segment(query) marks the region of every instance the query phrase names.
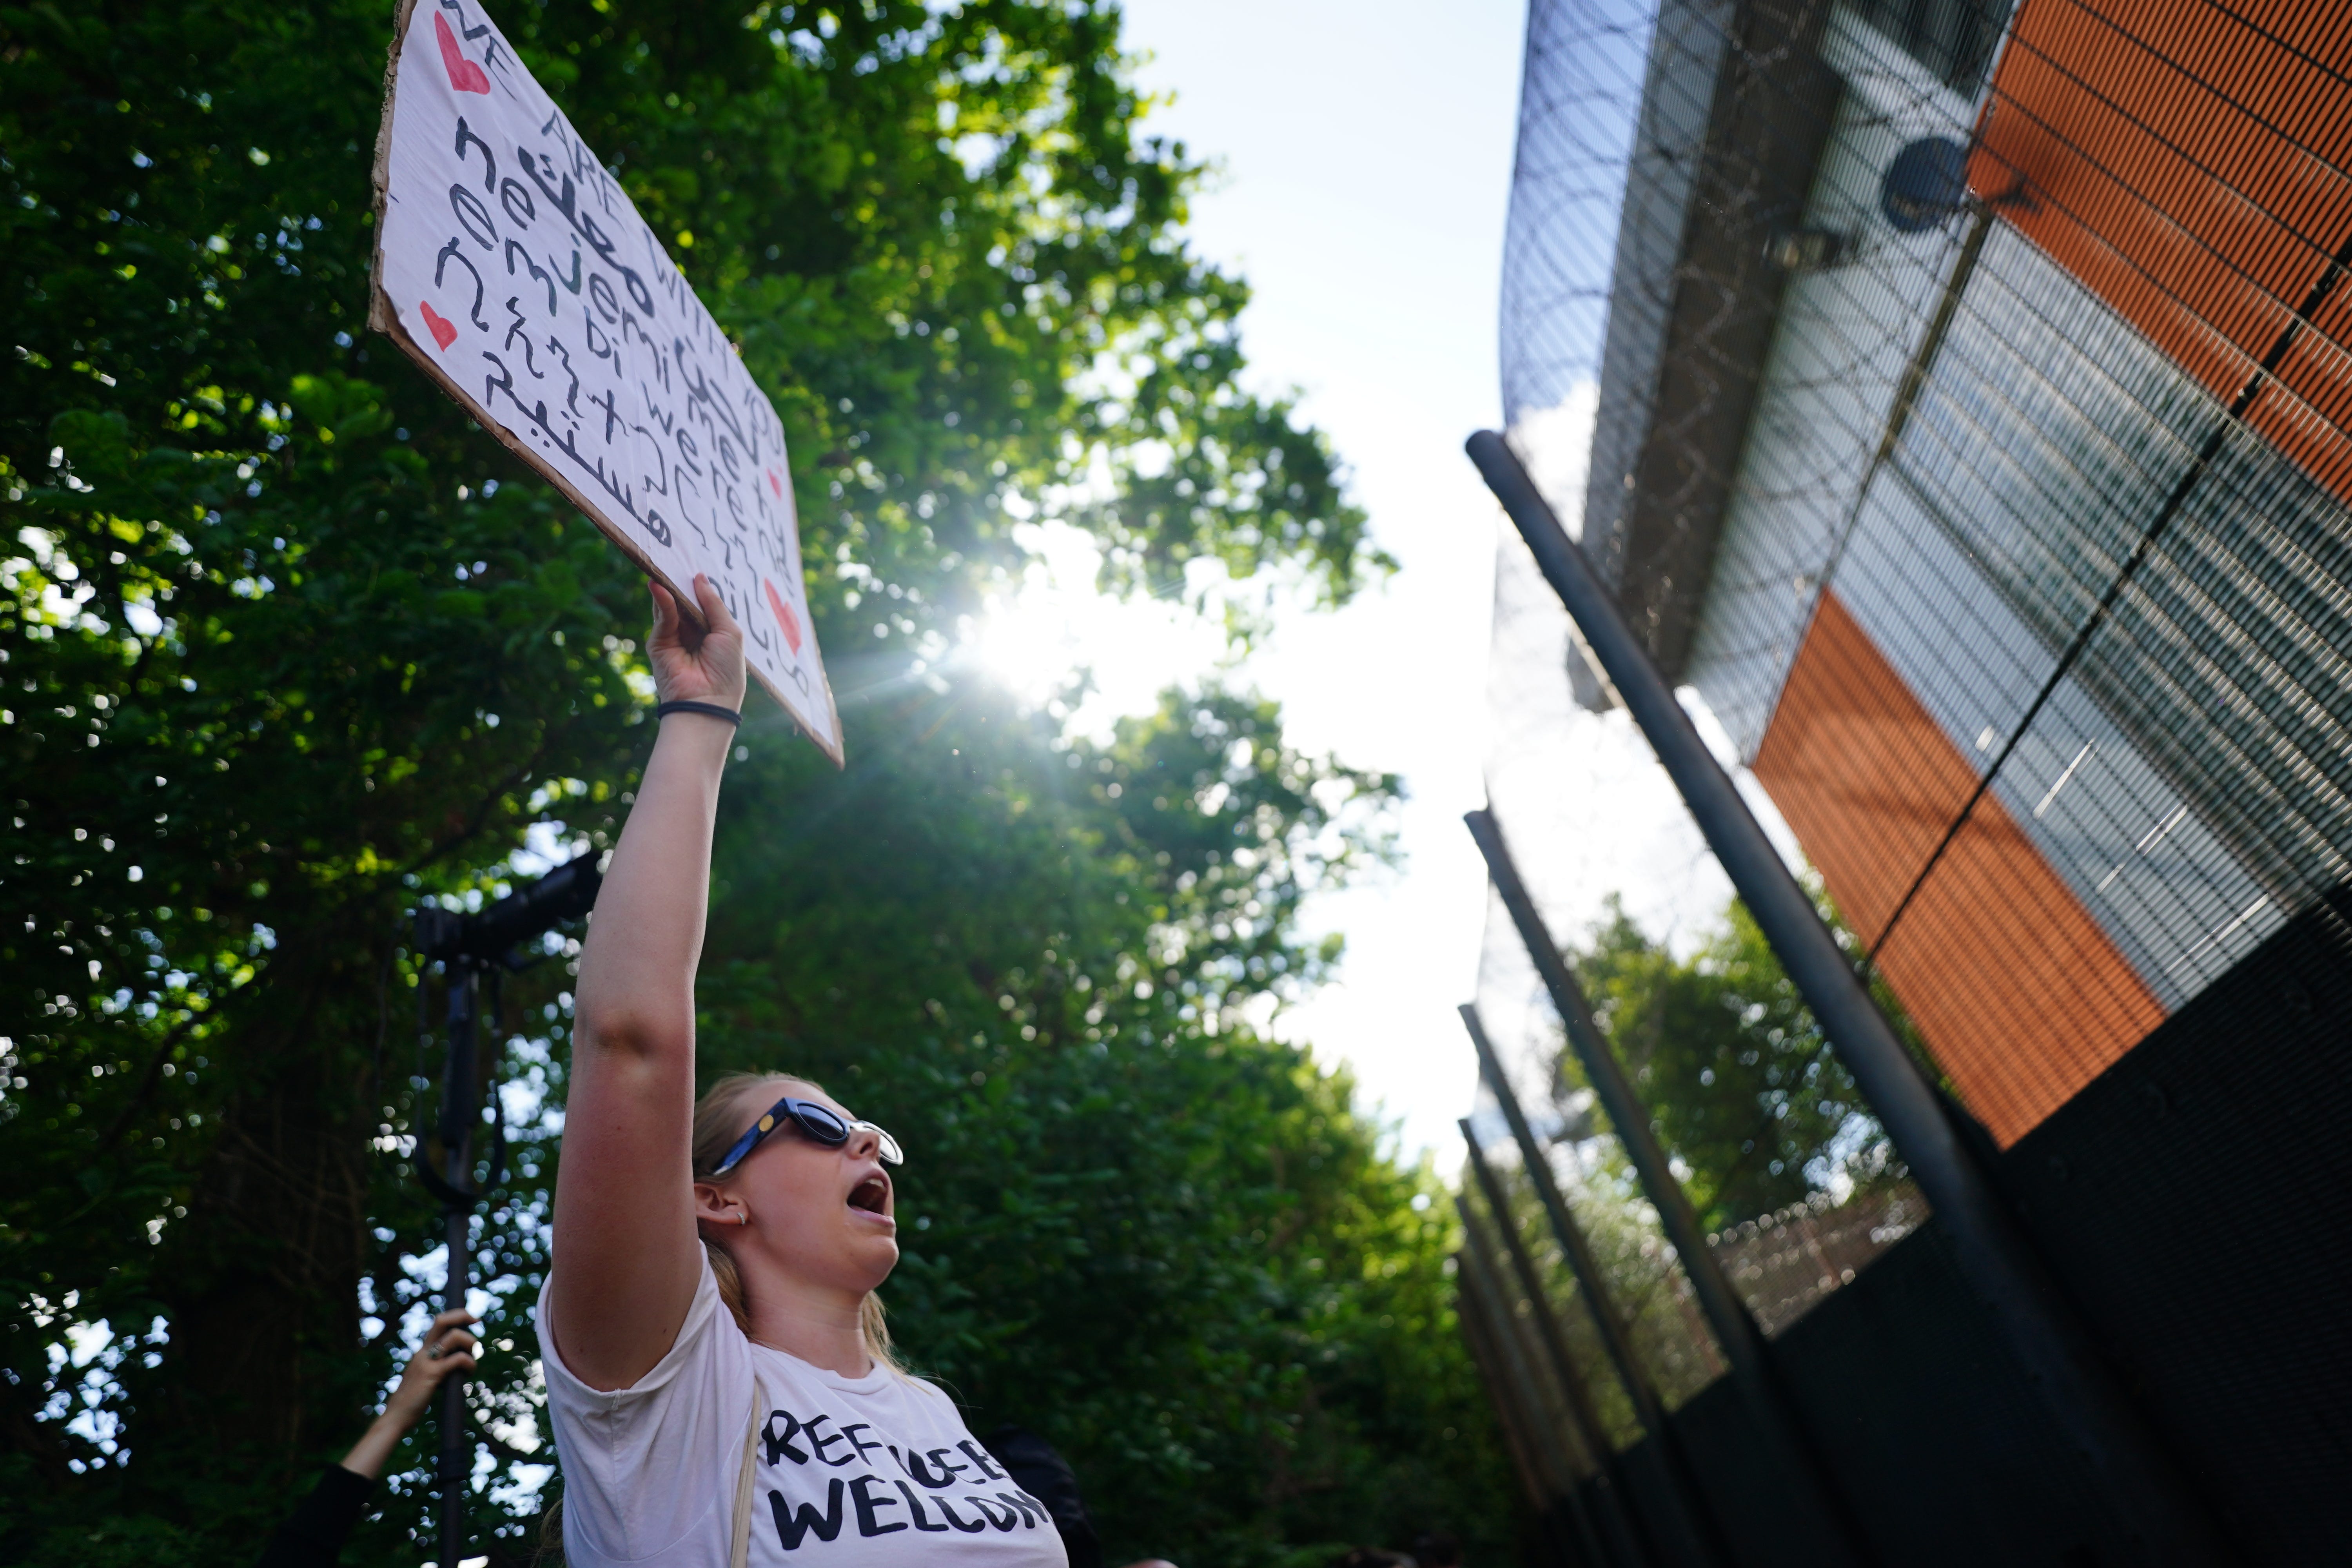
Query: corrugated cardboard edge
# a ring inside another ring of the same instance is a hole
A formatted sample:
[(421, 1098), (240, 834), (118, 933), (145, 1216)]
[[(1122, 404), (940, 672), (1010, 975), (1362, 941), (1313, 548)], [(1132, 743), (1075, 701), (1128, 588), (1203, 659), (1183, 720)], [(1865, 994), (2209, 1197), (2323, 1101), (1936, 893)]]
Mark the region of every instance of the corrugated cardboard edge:
[[(384, 232), (396, 83), (404, 41), (417, 0), (398, 0), (383, 84), (379, 133), (372, 174), (373, 225), (367, 326), (390, 339), (479, 425), (564, 496), (645, 574), (668, 589), (685, 615), (700, 621), (691, 590), (671, 581), (629, 537), (605, 520), (575, 486), (547, 468), (465, 390), (405, 331), (383, 286), (383, 236)], [(746, 658), (747, 668), (796, 731), (805, 734), (840, 768), (845, 768), (845, 742), (813, 732), (794, 720), (779, 687)], [(841, 737), (841, 725), (828, 675), (819, 679), (833, 735)], [(793, 506), (793, 526), (798, 532), (797, 505)]]
[(383, 261), (382, 240), (386, 212), (394, 101), (402, 48), (415, 0), (397, 0), (383, 88), (379, 132), (372, 168), (373, 242), (371, 248), (370, 295), (367, 327), (392, 337), (399, 333), (397, 320), (382, 286)]

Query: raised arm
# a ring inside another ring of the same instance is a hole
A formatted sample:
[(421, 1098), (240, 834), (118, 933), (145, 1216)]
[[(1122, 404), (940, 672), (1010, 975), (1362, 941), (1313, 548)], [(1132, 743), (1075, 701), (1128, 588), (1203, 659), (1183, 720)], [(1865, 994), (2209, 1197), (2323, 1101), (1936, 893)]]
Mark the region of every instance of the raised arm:
[[(562, 1152), (555, 1195), (551, 1323), (564, 1366), (592, 1388), (625, 1388), (655, 1366), (673, 1343), (693, 1298), (701, 1265), (690, 1185), (690, 1124), (694, 1090), (694, 980), (703, 942), (715, 809), (723, 767), (735, 740), (732, 726), (717, 717), (680, 712), (665, 720), (604, 880), (580, 965)], [(693, 589), (710, 630), (700, 633), (657, 584), (648, 654), (660, 700), (697, 700), (740, 710), (746, 687), (741, 634), (715, 590), (698, 574)]]

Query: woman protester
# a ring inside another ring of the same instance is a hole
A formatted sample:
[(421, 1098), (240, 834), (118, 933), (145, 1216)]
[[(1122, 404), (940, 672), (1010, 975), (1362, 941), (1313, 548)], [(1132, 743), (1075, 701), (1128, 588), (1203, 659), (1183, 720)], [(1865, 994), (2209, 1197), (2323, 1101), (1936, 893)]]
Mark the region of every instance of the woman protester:
[(409, 1360), (384, 1406), (357, 1443), (337, 1465), (331, 1466), (291, 1516), (273, 1534), (261, 1555), (259, 1568), (331, 1568), (364, 1510), (383, 1468), (399, 1441), (418, 1423), (445, 1381), (473, 1370), (476, 1338), (463, 1327), (476, 1319), (463, 1309), (451, 1309), (434, 1319), (418, 1350)]
[(1046, 1506), (1018, 1486), (966, 1428), (952, 1401), (893, 1362), (877, 1290), (897, 1264), (893, 1139), (805, 1079), (781, 1075), (728, 1077), (696, 1101), (693, 984), (702, 942), (716, 804), (746, 687), (741, 631), (707, 578), (695, 578), (699, 628), (657, 584), (648, 653), (657, 690), (659, 734), (605, 876), (578, 975), (564, 1145), (555, 1196), (552, 1264), (538, 1312), (548, 1399), (565, 1479), (562, 1541), (569, 1568), (664, 1564), (969, 1565), (972, 1568), (1065, 1568), (1065, 1551)]

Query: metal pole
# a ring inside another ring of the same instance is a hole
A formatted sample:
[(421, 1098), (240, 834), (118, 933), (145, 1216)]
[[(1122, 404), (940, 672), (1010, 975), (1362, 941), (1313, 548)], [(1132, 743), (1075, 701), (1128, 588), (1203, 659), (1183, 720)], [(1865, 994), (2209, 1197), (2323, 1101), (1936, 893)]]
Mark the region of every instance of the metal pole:
[(1802, 888), (1788, 869), (1583, 556), (1499, 434), (1484, 430), (1469, 437), (1467, 450), (1664, 766), (1727, 874), (1934, 1209), (1975, 1292), (1988, 1306), (2053, 1416), (2085, 1458), (2118, 1520), (2137, 1536), (2148, 1563), (2202, 1564), (2231, 1560), (2209, 1512), (2148, 1429), (1957, 1131)]
[[(445, 1181), (458, 1193), (472, 1190), (471, 1148), (476, 1113), (477, 1026), (479, 976), (478, 964), (468, 957), (449, 960), (448, 1047), (439, 1130), (445, 1151)], [(439, 1451), (436, 1475), (440, 1489), (440, 1568), (456, 1568), (463, 1554), (466, 1532), (465, 1503), (471, 1472), (471, 1451), (462, 1380), (451, 1375), (440, 1390)], [(466, 1306), (470, 1279), (470, 1206), (453, 1201), (445, 1204), (446, 1266), (443, 1311)]]
[[(1536, 1401), (1530, 1372), (1517, 1345), (1507, 1341), (1500, 1319), (1504, 1310), (1466, 1250), (1456, 1255), (1457, 1312), (1465, 1341), (1489, 1394), (1531, 1506), (1543, 1515), (1556, 1514), (1564, 1500), (1575, 1508), (1580, 1479), (1559, 1449), (1557, 1430)], [(1606, 1568), (1594, 1547), (1583, 1554), (1594, 1568)]]
[(1531, 1506), (1540, 1512), (1550, 1509), (1560, 1491), (1554, 1468), (1544, 1458), (1535, 1425), (1520, 1404), (1527, 1385), (1506, 1361), (1494, 1335), (1488, 1306), (1472, 1281), (1467, 1259), (1457, 1254), (1457, 1317), (1475, 1366), (1486, 1386), (1507, 1450)]
[[(1465, 1342), (1481, 1378), (1486, 1385), (1504, 1430), (1506, 1443), (1534, 1513), (1541, 1553), (1531, 1562), (1559, 1564), (1561, 1568), (1611, 1568), (1608, 1563), (1592, 1556), (1585, 1546), (1570, 1540), (1562, 1517), (1563, 1502), (1574, 1507), (1573, 1500), (1553, 1481), (1537, 1456), (1537, 1438), (1526, 1425), (1528, 1415), (1507, 1391), (1526, 1385), (1512, 1383), (1495, 1340), (1495, 1329), (1486, 1304), (1474, 1302), (1474, 1292), (1464, 1287), (1457, 1298), (1457, 1315)], [(1457, 1268), (1467, 1268), (1457, 1253)], [(1459, 1273), (1457, 1282), (1467, 1279), (1467, 1273)]]
[[(444, 1203), (446, 1267), (443, 1310), (465, 1306), (470, 1281), (470, 1220), (479, 1195), (472, 1188), (473, 1146), (483, 1077), (475, 1041), (482, 976), (490, 974), (493, 1045), (498, 1026), (498, 973), (516, 966), (515, 947), (593, 910), (602, 879), (595, 857), (592, 854), (578, 857), (477, 913), (464, 914), (426, 902), (413, 911), (415, 951), (423, 960), (443, 962), (448, 986), (448, 1049), (438, 1131), (444, 1148), (444, 1173), (434, 1177), (429, 1158), (419, 1151), (418, 1173)], [(437, 1478), (440, 1488), (440, 1568), (457, 1568), (466, 1541), (465, 1502), (470, 1481), (473, 1448), (460, 1380), (453, 1376), (443, 1383)], [(504, 1143), (502, 1124), (493, 1157), (502, 1169)]]
[(1531, 1419), (1539, 1429), (1557, 1473), (1555, 1504), (1565, 1500), (1581, 1539), (1583, 1554), (1598, 1568), (1606, 1568), (1619, 1559), (1604, 1548), (1588, 1506), (1584, 1484), (1591, 1479), (1598, 1492), (1609, 1490), (1607, 1458), (1612, 1455), (1604, 1436), (1584, 1424), (1573, 1399), (1562, 1389), (1566, 1422), (1556, 1423), (1538, 1391), (1538, 1376), (1507, 1294), (1486, 1238), (1477, 1226), (1467, 1199), (1458, 1194), (1455, 1201), (1465, 1226), (1466, 1242), (1460, 1267), (1482, 1300), (1489, 1306), (1492, 1327), (1517, 1384), (1534, 1406)]
[[(1616, 1456), (1605, 1431), (1600, 1428), (1580, 1371), (1570, 1363), (1554, 1384), (1561, 1394), (1568, 1432), (1589, 1466), (1589, 1473), (1580, 1473), (1558, 1433), (1546, 1423), (1547, 1450), (1560, 1474), (1560, 1493), (1570, 1500), (1591, 1556), (1597, 1565), (1617, 1564), (1619, 1568), (1642, 1568), (1647, 1559), (1622, 1511), (1623, 1502), (1612, 1479)], [(1495, 1330), (1513, 1376), (1533, 1395), (1538, 1375), (1523, 1338), (1491, 1246), (1465, 1194), (1454, 1199), (1465, 1228), (1464, 1267), (1484, 1298), (1492, 1303)], [(1594, 1505), (1609, 1518), (1611, 1550), (1603, 1550), (1599, 1531), (1584, 1505), (1586, 1480), (1591, 1480)], [(1540, 1317), (1550, 1310), (1548, 1300), (1531, 1299), (1531, 1310)], [(1507, 1211), (1496, 1211), (1497, 1223), (1507, 1226)]]
[[(1723, 1531), (1708, 1506), (1670, 1425), (1659, 1397), (1638, 1362), (1624, 1322), (1619, 1317), (1598, 1259), (1564, 1198), (1471, 1005), (1459, 1009), (1479, 1051), (1483, 1073), (1502, 1109), (1550, 1226), (1584, 1293), (1599, 1335), (1684, 1515), (1685, 1550), (1723, 1563), (1734, 1561)], [(1502, 1190), (1465, 1119), (1460, 1124), (1481, 1179), (1501, 1215)]]
[[(1768, 1442), (1791, 1456), (1791, 1475), (1801, 1492), (1828, 1523), (1844, 1554), (1862, 1563), (1874, 1561), (1854, 1512), (1795, 1408), (1794, 1402), (1771, 1363), (1762, 1336), (1745, 1304), (1727, 1280), (1655, 1135), (1647, 1109), (1635, 1095), (1610, 1043), (1603, 1037), (1580, 985), (1535, 907), (1492, 813), (1478, 809), (1465, 817), (1499, 894), (1563, 1023), (1570, 1043), (1674, 1247), (1756, 1425)], [(1484, 1063), (1495, 1063), (1495, 1054), (1475, 1011), (1465, 1008), (1463, 1015)]]
[[(1679, 1513), (1667, 1521), (1674, 1536), (1672, 1557), (1686, 1562), (1723, 1561), (1695, 1487), (1682, 1468), (1654, 1393), (1633, 1359), (1629, 1341), (1584, 1236), (1571, 1218), (1560, 1240), (1615, 1375), (1648, 1439), (1648, 1453)], [(1471, 1167), (1486, 1200), (1562, 1383), (1578, 1403), (1577, 1418), (1597, 1439), (1596, 1456), (1607, 1454), (1616, 1515), (1639, 1558), (1654, 1564), (1669, 1562), (1664, 1542), (1652, 1531), (1624, 1479), (1622, 1458), (1611, 1445), (1568, 1349), (1561, 1325), (1511, 1216), (1508, 1195), (1466, 1118), (1458, 1122), (1468, 1148)]]

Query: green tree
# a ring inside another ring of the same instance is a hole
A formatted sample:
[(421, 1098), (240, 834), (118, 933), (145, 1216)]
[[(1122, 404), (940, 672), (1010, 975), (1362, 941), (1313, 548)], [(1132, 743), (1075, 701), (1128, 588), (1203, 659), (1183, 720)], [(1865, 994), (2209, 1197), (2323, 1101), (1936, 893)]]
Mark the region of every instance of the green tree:
[[(1111, 1549), (1256, 1562), (1284, 1540), (1335, 1550), (1382, 1522), (1393, 1539), (1431, 1520), (1505, 1512), (1481, 1488), (1495, 1450), (1469, 1436), (1480, 1394), (1452, 1345), (1444, 1215), (1433, 1174), (1388, 1165), (1338, 1079), (1259, 1037), (1243, 1016), (1249, 999), (1309, 984), (1335, 952), (1297, 942), (1291, 920), (1302, 892), (1380, 845), (1357, 815), (1319, 805), (1346, 790), (1376, 802), (1390, 782), (1315, 762), (1285, 746), (1272, 706), (1212, 691), (1124, 723), (1108, 744), (1061, 744), (1051, 723), (964, 693), (909, 701), (907, 731), (927, 732), (960, 700), (931, 749), (946, 768), (887, 767), (835, 776), (811, 754), (753, 761), (734, 782), (704, 979), (705, 1054), (713, 1067), (788, 1065), (824, 1079), (907, 1140), (908, 1259), (885, 1294), (919, 1361), (970, 1404), (975, 1426), (1018, 1420), (1088, 1458), (1087, 1481), (1108, 1500)], [(887, 845), (875, 855), (840, 855), (842, 844)]]
[[(1685, 959), (1641, 931), (1614, 900), (1585, 950), (1571, 954), (1599, 1021), (1630, 1075), (1670, 1156), (1688, 1170), (1683, 1184), (1704, 1226), (1714, 1230), (1793, 1203), (1839, 1179), (1869, 1180), (1887, 1170), (1888, 1150), (1852, 1081), (1744, 904), (1733, 901), (1719, 930)], [(1562, 1055), (1563, 1079), (1582, 1083), (1570, 1057)], [(1888, 994), (1880, 1003), (1899, 1019)]]
[[(1436, 1518), (1499, 1539), (1500, 1469), (1452, 1323), (1433, 1181), (1384, 1161), (1345, 1083), (1249, 1027), (1252, 999), (1310, 984), (1333, 955), (1294, 935), (1300, 893), (1371, 853), (1391, 783), (1294, 752), (1266, 706), (1217, 691), (1180, 698), (1102, 746), (1074, 742), (951, 663), (964, 617), (1023, 564), (1015, 523), (1042, 510), (1093, 531), (1115, 582), (1169, 592), (1192, 560), (1296, 569), (1336, 601), (1380, 567), (1321, 439), (1236, 385), (1241, 287), (1185, 252), (1183, 152), (1141, 136), (1110, 5), (669, 6), (503, 7), (499, 20), (664, 234), (786, 419), (813, 594), (849, 721), (846, 774), (758, 717), (729, 795), (705, 1000), (710, 1065), (786, 1063), (818, 1073), (909, 1138), (909, 1258), (891, 1294), (908, 1347), (984, 1412), (1036, 1425), (1081, 1464), (1114, 1542), (1251, 1562)], [(368, 182), (389, 7), (338, 0), (292, 11), (115, 4), (0, 7), (0, 749), (14, 846), (0, 873), (0, 1555), (72, 1563), (243, 1559), (312, 1462), (347, 1441), (433, 1277), (432, 1216), (406, 1163), (435, 1102), (418, 1025), (438, 991), (401, 950), (402, 911), (423, 898), (475, 905), (517, 876), (525, 828), (581, 851), (610, 843), (643, 751), (642, 591), (595, 532), (363, 330)], [(475, 1405), (498, 1462), (477, 1503), (485, 1550), (516, 1552), (544, 1494), (527, 1325), (560, 1131), (566, 980), (562, 956), (507, 984), (499, 1043), (516, 1157), (478, 1237), (495, 1297)], [(413, 1447), (360, 1560), (414, 1562), (425, 1475)]]
[[(1583, 947), (1564, 950), (1704, 1228), (1718, 1231), (1827, 1190), (1901, 1179), (1903, 1169), (1751, 915), (1735, 900), (1717, 928), (1685, 958), (1640, 929), (1614, 896)], [(1559, 1127), (1549, 1158), (1639, 1361), (1671, 1410), (1722, 1375), (1727, 1365), (1634, 1171), (1599, 1110), (1581, 1063), (1556, 1035), (1550, 1060)], [(1632, 1415), (1601, 1353), (1588, 1299), (1559, 1252), (1514, 1149), (1488, 1149), (1503, 1175), (1512, 1212), (1503, 1218), (1526, 1238), (1616, 1436), (1630, 1440)], [(1812, 895), (1843, 946), (1856, 943), (1818, 886)], [(1924, 1060), (1889, 990), (1874, 985), (1879, 1003)]]

